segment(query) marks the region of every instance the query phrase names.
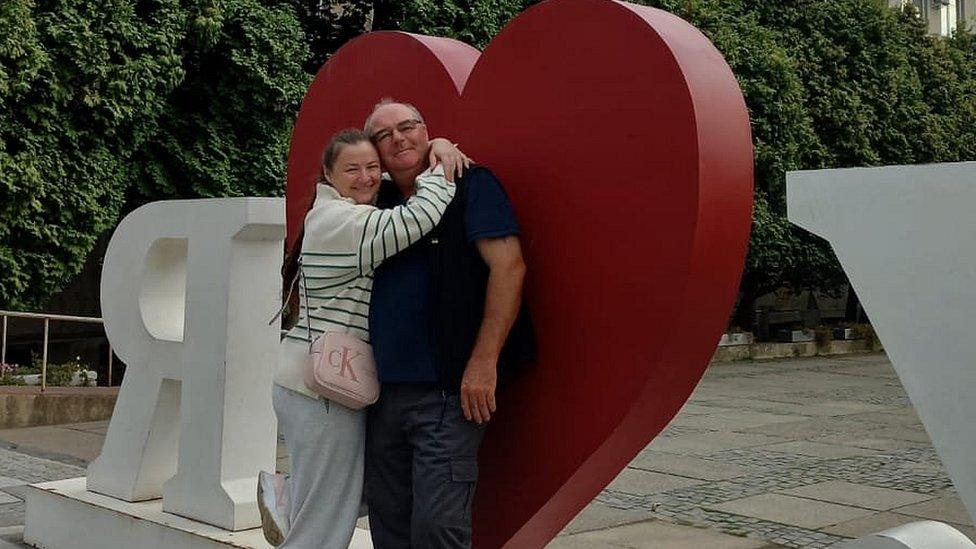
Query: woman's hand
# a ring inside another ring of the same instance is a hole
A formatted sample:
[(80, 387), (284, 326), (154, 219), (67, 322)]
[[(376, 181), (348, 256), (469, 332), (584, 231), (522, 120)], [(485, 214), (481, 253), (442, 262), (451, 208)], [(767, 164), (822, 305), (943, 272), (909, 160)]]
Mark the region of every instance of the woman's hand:
[(445, 177), (448, 181), (453, 182), (455, 178), (455, 173), (459, 179), (463, 174), (463, 170), (470, 167), (472, 160), (457, 148), (452, 142), (445, 138), (435, 138), (430, 141), (429, 154), (429, 162), (431, 169), (439, 165), (443, 165)]

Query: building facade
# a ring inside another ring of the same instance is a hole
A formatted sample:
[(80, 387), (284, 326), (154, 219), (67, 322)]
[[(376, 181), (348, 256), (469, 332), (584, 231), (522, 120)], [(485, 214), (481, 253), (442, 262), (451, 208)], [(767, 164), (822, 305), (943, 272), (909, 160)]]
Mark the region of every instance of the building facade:
[(925, 21), (930, 33), (945, 36), (949, 36), (956, 28), (965, 28), (972, 31), (976, 25), (976, 0), (887, 0), (890, 7), (898, 8), (906, 4), (914, 4), (918, 10), (921, 18)]

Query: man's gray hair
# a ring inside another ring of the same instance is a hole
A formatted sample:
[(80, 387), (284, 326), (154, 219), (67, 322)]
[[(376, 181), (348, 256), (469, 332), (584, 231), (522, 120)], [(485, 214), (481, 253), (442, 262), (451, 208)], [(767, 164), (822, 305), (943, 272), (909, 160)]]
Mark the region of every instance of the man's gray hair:
[(364, 124), (364, 132), (372, 138), (372, 119), (378, 109), (388, 105), (401, 105), (409, 109), (414, 115), (417, 120), (423, 124), (424, 120), (418, 109), (412, 104), (396, 100), (389, 97), (385, 97), (378, 102), (373, 108), (370, 114), (367, 118)]

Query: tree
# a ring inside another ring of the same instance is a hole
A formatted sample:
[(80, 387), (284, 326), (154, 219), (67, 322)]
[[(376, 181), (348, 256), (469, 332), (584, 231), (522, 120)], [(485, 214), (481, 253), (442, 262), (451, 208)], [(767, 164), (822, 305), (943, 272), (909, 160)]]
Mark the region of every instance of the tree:
[(398, 30), (436, 36), (451, 37), (482, 48), (512, 19), (536, 0), (408, 0), (404, 1), (384, 0), (367, 1), (333, 0), (325, 2), (306, 2), (302, 0), (292, 0), (291, 4), (296, 12), (311, 53), (305, 66), (306, 71), (314, 74), (344, 43), (366, 31), (375, 30)]
[(379, 0), (374, 3), (375, 11), (372, 29), (377, 30), (401, 30), (423, 34), (454, 38), (482, 49), (501, 31), (508, 22), (538, 0), (409, 0), (401, 1)]
[(130, 203), (137, 204), (159, 199), (240, 196), (281, 196), (284, 192), (284, 169), (292, 126), (298, 107), (311, 79), (302, 69), (302, 62), (309, 56), (297, 21), (287, 2), (268, 7), (258, 0), (208, 1), (192, 7), (183, 35), (181, 56), (185, 74), (158, 113), (153, 138), (144, 141), (134, 150), (131, 163), (133, 170)]
[(976, 160), (976, 37), (971, 30), (960, 30), (949, 39), (930, 38), (932, 47), (925, 50), (925, 54), (916, 60), (925, 97), (943, 131), (937, 137), (938, 141), (932, 144), (934, 161), (951, 162)]
[(750, 113), (756, 157), (756, 192), (751, 240), (742, 284), (738, 323), (747, 323), (753, 299), (782, 285), (798, 290), (813, 288), (831, 291), (847, 280), (827, 243), (789, 223), (785, 207), (785, 172), (790, 170), (922, 163), (976, 158), (974, 120), (976, 74), (971, 34), (961, 33), (951, 40), (928, 36), (911, 8), (902, 13), (874, 0), (836, 2), (829, 0), (802, 0), (786, 3), (753, 2), (746, 0), (656, 0), (647, 3), (673, 11), (701, 29), (726, 57), (742, 88)]
[(160, 198), (282, 193), (285, 154), (290, 125), (309, 78), (300, 68), (306, 53), (295, 16), (286, 4), (265, 5), (255, 0), (55, 0), (36, 3), (32, 0), (7, 0), (0, 7), (0, 191), (0, 306), (33, 309), (59, 291), (79, 270), (101, 234), (115, 226), (123, 212), (146, 201)]
[[(954, 43), (928, 34), (911, 7), (902, 13), (872, 0), (833, 2), (825, 0), (804, 0), (787, 4), (743, 3), (744, 13), (754, 14), (763, 26), (776, 32), (779, 43), (788, 49), (805, 92), (804, 104), (819, 143), (819, 154), (805, 158), (796, 168), (809, 169), (910, 164), (976, 159), (976, 149), (972, 148), (974, 96), (972, 90), (976, 80), (976, 65), (965, 63), (961, 55), (949, 55)], [(753, 241), (743, 286), (747, 291), (751, 282), (762, 291), (782, 284), (796, 289), (817, 288), (829, 291), (847, 280), (826, 242), (796, 227), (786, 225), (784, 191), (770, 192), (768, 214), (758, 199), (755, 235), (769, 233), (771, 237)], [(770, 261), (778, 256), (788, 258), (787, 262)]]
[(162, 1), (137, 13), (132, 3), (121, 1), (89, 2), (51, 2), (39, 7), (30, 0), (9, 0), (0, 7), (4, 30), (0, 35), (0, 143), (0, 302), (5, 307), (32, 308), (59, 289), (78, 271), (99, 234), (115, 224), (128, 183), (126, 160), (131, 153), (127, 144), (145, 140), (152, 132), (154, 119), (167, 94), (183, 76), (177, 51), (180, 36), (174, 32), (186, 19), (176, 0)]
[(305, 71), (314, 75), (334, 52), (338, 50), (344, 43), (373, 28), (375, 2), (359, 0), (332, 0), (325, 2), (310, 2), (303, 0), (293, 0), (291, 3), (297, 15), (307, 44), (311, 51), (304, 65)]
[[(482, 48), (532, 0), (393, 0), (308, 2), (294, 0), (7, 0), (0, 4), (0, 244), (0, 307), (34, 308), (60, 289), (79, 269), (99, 236), (114, 226), (122, 213), (151, 199), (281, 194), (290, 127), (311, 76), (344, 42), (366, 30), (399, 30), (453, 37)], [(789, 170), (976, 160), (976, 37), (964, 30), (949, 39), (928, 36), (910, 6), (902, 13), (876, 0), (800, 0), (784, 3), (743, 0), (646, 0), (646, 4), (672, 11), (700, 28), (726, 57), (742, 88), (750, 112), (756, 159), (756, 195), (750, 247), (741, 288), (740, 322), (745, 323), (754, 297), (780, 287), (832, 289), (846, 280), (827, 243), (789, 223), (785, 209), (785, 173)]]
[(751, 2), (732, 0), (652, 0), (646, 3), (675, 13), (700, 29), (722, 53), (736, 77), (744, 95), (751, 121), (755, 159), (755, 192), (752, 230), (744, 275), (740, 287), (741, 300), (733, 322), (742, 325), (750, 325), (751, 303), (759, 296), (784, 285), (827, 287), (835, 285), (842, 274), (827, 245), (815, 237), (795, 228), (785, 217), (785, 172), (793, 170), (825, 166), (827, 154), (807, 105), (808, 93), (800, 74), (789, 43), (784, 43), (779, 32), (763, 23)]

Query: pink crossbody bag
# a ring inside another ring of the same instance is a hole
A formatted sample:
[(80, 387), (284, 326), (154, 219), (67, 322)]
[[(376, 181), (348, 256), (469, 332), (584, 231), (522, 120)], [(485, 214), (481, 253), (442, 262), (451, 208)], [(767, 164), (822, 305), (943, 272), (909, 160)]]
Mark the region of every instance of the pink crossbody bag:
[[(352, 409), (362, 409), (376, 402), (379, 396), (379, 384), (376, 366), (371, 347), (368, 343), (348, 333), (336, 331), (327, 331), (313, 340), (309, 318), (305, 318), (310, 345), (304, 368), (304, 383), (309, 390), (329, 400)], [(304, 279), (300, 258), (296, 278), (301, 275), (306, 313), (308, 309), (307, 288)], [(286, 306), (289, 298), (285, 299)]]
[(370, 345), (347, 333), (332, 331), (328, 331), (318, 337), (311, 343), (305, 366), (304, 381), (308, 389), (332, 401), (352, 409), (361, 409), (376, 402), (379, 395), (379, 386), (375, 363)]

